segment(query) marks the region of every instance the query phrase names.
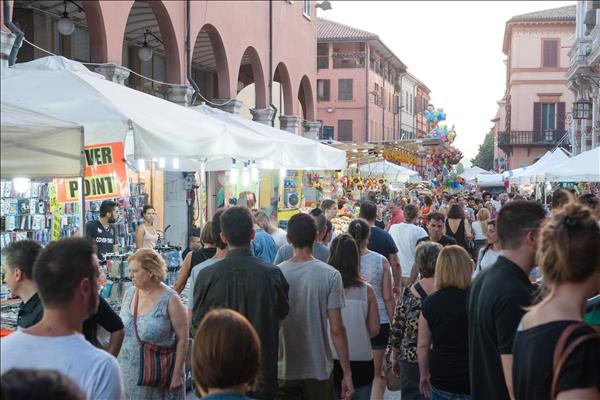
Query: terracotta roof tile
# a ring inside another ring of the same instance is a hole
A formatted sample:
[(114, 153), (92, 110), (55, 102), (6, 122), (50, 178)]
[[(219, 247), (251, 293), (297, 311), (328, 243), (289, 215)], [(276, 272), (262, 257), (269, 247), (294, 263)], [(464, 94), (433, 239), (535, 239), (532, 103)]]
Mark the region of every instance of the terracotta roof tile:
[(340, 23), (321, 18), (317, 18), (317, 39), (320, 41), (343, 40), (358, 40), (379, 39), (377, 35), (373, 33), (356, 28)]
[(523, 14), (512, 17), (508, 22), (517, 21), (575, 21), (576, 17), (576, 6), (574, 5), (567, 6)]

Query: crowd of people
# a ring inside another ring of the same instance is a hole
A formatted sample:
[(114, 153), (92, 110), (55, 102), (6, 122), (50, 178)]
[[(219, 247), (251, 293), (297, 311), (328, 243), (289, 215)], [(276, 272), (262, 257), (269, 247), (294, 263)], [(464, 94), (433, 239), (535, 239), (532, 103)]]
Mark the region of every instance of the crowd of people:
[[(286, 233), (273, 226), (268, 215), (238, 205), (216, 213), (202, 231), (192, 231), (189, 251), (174, 289), (164, 283), (166, 267), (159, 253), (142, 245), (154, 237), (152, 208), (144, 211), (147, 226), (139, 230), (140, 249), (130, 258), (129, 269), (133, 285), (126, 291), (119, 316), (98, 296), (98, 246), (87, 238), (72, 238), (53, 242), (43, 249), (30, 240), (11, 244), (5, 251), (8, 286), (23, 301), (18, 318), (19, 330), (1, 340), (2, 398), (19, 399), (56, 396), (65, 399), (183, 399), (186, 395), (184, 375), (186, 357), (190, 356), (197, 394), (208, 399), (383, 399), (386, 388), (401, 390), (401, 399), (598, 399), (600, 395), (600, 335), (584, 321), (585, 301), (600, 293), (600, 205), (597, 196), (576, 197), (563, 189), (554, 194), (550, 213), (537, 203), (507, 194), (494, 199), (488, 192), (480, 195), (395, 199), (388, 204), (389, 217), (382, 227), (381, 208), (370, 200), (360, 203), (360, 216), (349, 224), (347, 232), (333, 232), (331, 220), (336, 214), (336, 202), (326, 201), (317, 209), (290, 217)], [(111, 333), (108, 344), (96, 339), (99, 325)], [(178, 295), (188, 286), (190, 300), (186, 309)], [(534, 280), (531, 273), (537, 267), (540, 272)], [(113, 218), (110, 210), (102, 217)]]

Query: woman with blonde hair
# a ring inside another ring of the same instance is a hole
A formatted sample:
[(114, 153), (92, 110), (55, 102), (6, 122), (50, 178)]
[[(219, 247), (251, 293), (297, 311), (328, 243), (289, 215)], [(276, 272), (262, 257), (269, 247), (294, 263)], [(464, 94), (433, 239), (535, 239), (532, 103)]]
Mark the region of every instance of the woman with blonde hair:
[(600, 286), (600, 227), (588, 207), (576, 203), (572, 195), (568, 194), (564, 205), (553, 212), (551, 218), (545, 221), (538, 235), (537, 260), (542, 272), (544, 281), (549, 293), (540, 303), (530, 308), (521, 320), (514, 338), (512, 379), (514, 390), (514, 398), (531, 400), (550, 399), (568, 400), (572, 399), (583, 400), (600, 398), (600, 335), (590, 326), (583, 323), (583, 315), (587, 299), (598, 294)]
[(478, 257), (480, 249), (486, 245), (486, 239), (488, 228), (488, 223), (490, 219), (490, 213), (488, 209), (483, 208), (477, 213), (476, 220), (472, 224), (472, 228), (474, 236), (474, 257)]
[[(166, 265), (161, 256), (153, 249), (141, 249), (129, 258), (129, 274), (133, 284), (127, 291), (124, 297), (120, 315), (125, 327), (125, 339), (118, 359), (122, 370), (126, 399), (185, 399), (184, 374), (184, 363), (187, 351), (189, 327), (185, 308), (176, 292), (163, 283), (166, 276)], [(140, 348), (146, 348), (148, 344), (160, 347), (164, 357), (174, 357), (173, 366), (167, 370), (162, 369), (162, 362), (157, 369), (153, 358), (141, 358)], [(165, 376), (169, 379), (163, 385), (147, 386), (140, 382), (140, 378), (154, 369), (154, 376)]]
[(470, 391), (468, 349), (467, 291), (470, 286), (473, 269), (473, 262), (466, 250), (459, 246), (453, 245), (446, 247), (441, 251), (437, 260), (434, 282), (435, 291), (423, 301), (421, 314), (419, 318), (417, 355), (420, 373), (420, 388), (425, 397), (433, 399), (445, 399), (466, 400), (470, 399)]

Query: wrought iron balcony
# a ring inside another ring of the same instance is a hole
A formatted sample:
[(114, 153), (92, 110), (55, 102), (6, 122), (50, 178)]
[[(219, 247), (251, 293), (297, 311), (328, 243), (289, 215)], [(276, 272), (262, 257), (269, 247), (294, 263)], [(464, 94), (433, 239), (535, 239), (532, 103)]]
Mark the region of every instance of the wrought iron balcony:
[(561, 130), (548, 130), (544, 131), (506, 131), (498, 133), (498, 145), (502, 150), (509, 149), (513, 146), (529, 146), (533, 147), (537, 146), (548, 147), (557, 145), (560, 140), (562, 139), (566, 132)]

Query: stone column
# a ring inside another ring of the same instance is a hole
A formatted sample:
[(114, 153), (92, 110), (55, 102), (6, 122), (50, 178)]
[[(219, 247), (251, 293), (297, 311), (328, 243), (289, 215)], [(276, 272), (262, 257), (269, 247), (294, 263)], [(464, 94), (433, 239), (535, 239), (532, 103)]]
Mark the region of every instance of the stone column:
[(119, 84), (124, 85), (124, 81), (129, 77), (130, 73), (128, 69), (120, 65), (114, 64), (105, 64), (96, 67), (94, 71), (102, 75), (108, 80)]
[(314, 140), (319, 141), (319, 132), (321, 127), (321, 123), (317, 121), (305, 121), (304, 124), (304, 137), (307, 138)]
[(255, 109), (250, 109), (252, 116), (253, 121), (261, 123), (266, 125), (271, 126), (271, 122), (273, 118), (273, 116), (275, 112), (273, 108), (267, 107), (269, 108)]
[(4, 31), (0, 29), (0, 64), (1, 68), (8, 68), (8, 59), (12, 49), (16, 37), (13, 33)]
[(163, 85), (160, 90), (164, 93), (165, 99), (174, 103), (187, 107), (191, 106), (192, 97), (194, 90), (192, 86), (183, 84), (181, 85), (172, 85)]
[(213, 103), (218, 104), (224, 104), (219, 106), (210, 103), (210, 105), (223, 111), (233, 114), (239, 114), (243, 103), (242, 101), (234, 98), (235, 99), (216, 99), (212, 100)]
[(299, 116), (290, 115), (292, 116), (279, 116), (280, 122), (280, 129), (285, 130), (291, 133), (298, 135), (300, 131), (300, 126), (302, 122), (302, 118)]
[(599, 125), (600, 125), (599, 115), (600, 111), (599, 107), (600, 97), (597, 91), (593, 93), (592, 100), (592, 149), (598, 146), (598, 142), (600, 134), (600, 129)]

